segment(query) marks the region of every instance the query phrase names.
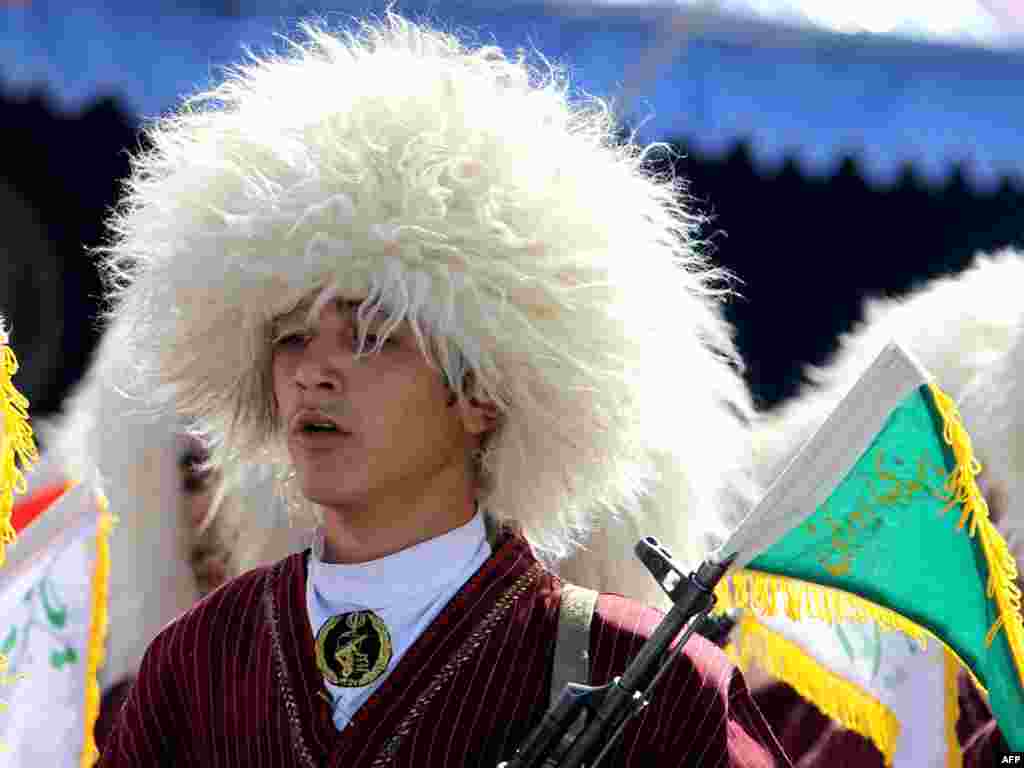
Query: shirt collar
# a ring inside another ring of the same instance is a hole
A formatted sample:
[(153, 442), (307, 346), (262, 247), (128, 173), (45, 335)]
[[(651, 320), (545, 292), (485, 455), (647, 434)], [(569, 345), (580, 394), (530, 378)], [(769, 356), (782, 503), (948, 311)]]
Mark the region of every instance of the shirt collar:
[(328, 603), (360, 604), (370, 608), (383, 609), (394, 603), (441, 590), (453, 579), (461, 575), (468, 561), (475, 559), (483, 547), (490, 551), (483, 513), (478, 511), (469, 522), (442, 535), (376, 560), (355, 564), (323, 563), (324, 533), (322, 527), (316, 531), (309, 562), (309, 579), (319, 598)]

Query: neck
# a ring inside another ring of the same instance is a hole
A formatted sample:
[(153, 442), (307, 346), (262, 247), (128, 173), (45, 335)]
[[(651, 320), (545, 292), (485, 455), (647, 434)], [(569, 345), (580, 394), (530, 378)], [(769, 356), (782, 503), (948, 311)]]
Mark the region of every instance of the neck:
[(371, 504), (350, 504), (334, 506), (323, 509), (324, 549), (324, 561), (330, 563), (361, 563), (379, 559), (445, 534), (468, 523), (476, 512), (471, 492), (447, 497), (435, 504), (408, 503), (401, 499), (394, 498)]

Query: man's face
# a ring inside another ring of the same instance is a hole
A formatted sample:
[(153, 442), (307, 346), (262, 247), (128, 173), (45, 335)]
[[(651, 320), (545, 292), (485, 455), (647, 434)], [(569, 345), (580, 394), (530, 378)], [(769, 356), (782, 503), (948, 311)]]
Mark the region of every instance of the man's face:
[[(327, 303), (313, 328), (306, 326), (307, 309), (301, 309), (277, 321), (272, 356), (272, 376), (278, 416), (287, 435), (287, 446), (304, 496), (321, 506), (372, 505), (376, 502), (414, 502), (441, 477), (470, 471), (469, 458), (483, 427), (474, 424), (463, 403), (448, 405), (450, 394), (439, 371), (427, 363), (411, 329), (404, 324), (395, 330), (378, 353), (367, 351), (357, 359), (358, 337), (353, 303), (339, 301)], [(369, 327), (365, 349), (371, 350), (377, 340)]]
[(214, 494), (221, 480), (218, 473), (199, 468), (208, 458), (207, 448), (197, 439), (189, 435), (180, 435), (178, 439), (178, 466), (181, 477), (181, 493), (180, 498), (185, 524), (189, 532), (190, 562), (201, 594), (205, 595), (220, 586), (232, 576), (230, 538), (226, 536), (221, 518), (208, 519)]

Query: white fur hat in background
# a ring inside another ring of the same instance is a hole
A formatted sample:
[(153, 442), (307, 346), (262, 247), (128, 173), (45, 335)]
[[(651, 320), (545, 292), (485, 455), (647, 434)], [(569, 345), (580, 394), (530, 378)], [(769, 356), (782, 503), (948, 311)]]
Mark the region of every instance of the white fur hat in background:
[(904, 298), (866, 301), (864, 321), (853, 332), (842, 337), (839, 351), (828, 365), (806, 371), (811, 383), (794, 399), (758, 418), (755, 430), (755, 475), (767, 487), (820, 425), (888, 342), (897, 340), (933, 375), (938, 386), (957, 402), (983, 471), (977, 478), (990, 502), (999, 495), (994, 511), (1003, 515), (994, 519), (1020, 560), (1024, 554), (1019, 532), (1024, 526), (1024, 351), (1024, 305), (1019, 298), (1024, 288), (1024, 254), (1007, 249), (992, 255), (979, 255), (971, 266), (960, 274), (937, 279)]
[(121, 393), (116, 385), (121, 375), (116, 363), (121, 338), (115, 327), (105, 334), (85, 378), (64, 405), (64, 414), (52, 423), (40, 426), (52, 460), (60, 464), (69, 479), (95, 483), (108, 497), (111, 512), (120, 519), (110, 536), (109, 624), (106, 661), (100, 673), (103, 687), (134, 675), (147, 645), (164, 626), (193, 605), (199, 595), (187, 556), (188, 530), (183, 524), (180, 503), (181, 488), (175, 432), (177, 420)]
[[(611, 110), (599, 99), (573, 100), (563, 75), (545, 63), (540, 68), (389, 14), (346, 34), (311, 25), (282, 55), (254, 55), (211, 91), (196, 96), (149, 130), (150, 147), (136, 157), (126, 199), (111, 223), (114, 237), (104, 262), (114, 293), (113, 315), (124, 328), (122, 353), (133, 368), (132, 391), (152, 393), (212, 437), (214, 465), (233, 478), (257, 465), (288, 469), (287, 451), (278, 436), (267, 379), (270, 327), (278, 316), (325, 292), (361, 302), (360, 323), (379, 310), (388, 329), (404, 319), (431, 341), (422, 344), (459, 392), (471, 370), (474, 392), (496, 401), (503, 413), (502, 426), (484, 454), (482, 505), (497, 518), (517, 521), (541, 556), (564, 558), (596, 528), (626, 521), (609, 536), (655, 534), (689, 564), (704, 554), (705, 534), (722, 532), (725, 524), (714, 508), (721, 498), (747, 495), (739, 471), (749, 442), (736, 412), (749, 413), (748, 394), (738, 374), (730, 330), (720, 315), (721, 277), (698, 252), (694, 234), (700, 219), (684, 207), (676, 181), (648, 174), (643, 148), (620, 142)], [(634, 562), (631, 540), (607, 548), (608, 563), (592, 577), (636, 586), (653, 581)]]
[[(67, 479), (89, 482), (104, 492), (117, 521), (110, 538), (109, 625), (106, 661), (100, 673), (104, 687), (134, 674), (149, 642), (168, 623), (193, 606), (200, 594), (190, 559), (190, 548), (196, 533), (183, 512), (183, 485), (179, 464), (186, 447), (181, 419), (175, 414), (123, 393), (119, 385), (124, 376), (123, 359), (117, 353), (123, 342), (123, 328), (116, 325), (106, 330), (86, 375), (64, 405), (62, 416), (38, 426), (49, 446), (47, 467), (58, 466)], [(288, 530), (286, 514), (269, 481), (253, 471), (241, 482), (236, 480), (231, 493), (216, 487), (210, 513), (225, 530), (245, 532), (231, 557), (238, 572), (304, 547), (303, 531)]]

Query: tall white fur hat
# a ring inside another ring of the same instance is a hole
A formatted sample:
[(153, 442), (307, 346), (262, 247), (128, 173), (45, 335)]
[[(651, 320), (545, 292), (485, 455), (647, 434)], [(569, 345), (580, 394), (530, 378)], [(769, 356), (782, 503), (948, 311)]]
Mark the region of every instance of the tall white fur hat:
[[(189, 445), (183, 437), (184, 423), (172, 410), (155, 408), (151, 402), (129, 395), (120, 386), (124, 379), (124, 324), (117, 324), (107, 329), (85, 376), (65, 402), (58, 418), (38, 425), (49, 447), (48, 466), (57, 466), (63, 478), (88, 483), (104, 493), (117, 520), (110, 539), (111, 563), (108, 594), (109, 629), (102, 678), (104, 687), (134, 675), (149, 643), (165, 625), (193, 606), (201, 596), (189, 554), (197, 532), (183, 510), (183, 484), (179, 464)], [(273, 556), (300, 549), (306, 543), (300, 532), (287, 529), (284, 511), (274, 494), (266, 473), (252, 470), (217, 489), (210, 509), (218, 524), (234, 533), (244, 531), (231, 557), (237, 569), (246, 570)]]
[(85, 377), (65, 403), (62, 415), (51, 424), (41, 426), (52, 461), (60, 465), (66, 478), (89, 483), (105, 493), (118, 522), (111, 535), (106, 659), (101, 672), (104, 687), (135, 674), (146, 647), (163, 627), (193, 605), (199, 595), (188, 557), (188, 530), (183, 521), (181, 502), (182, 484), (178, 466), (179, 450), (175, 433), (180, 425), (172, 412), (154, 410), (151, 405), (122, 393), (117, 383), (124, 378), (119, 354), (124, 337), (116, 326), (106, 332)]
[(730, 331), (719, 313), (720, 279), (694, 248), (695, 217), (682, 207), (677, 183), (645, 173), (646, 152), (618, 141), (612, 113), (601, 100), (571, 101), (563, 77), (549, 65), (543, 70), (390, 14), (351, 33), (335, 34), (313, 25), (282, 55), (253, 55), (220, 85), (185, 102), (180, 111), (149, 129), (151, 147), (137, 157), (124, 204), (112, 221), (114, 240), (104, 255), (115, 298), (113, 313), (125, 329), (123, 352), (135, 365), (134, 387), (171, 404), (213, 439), (213, 463), (229, 472), (255, 463), (287, 468), (287, 455), (277, 432), (267, 377), (270, 327), (277, 317), (324, 291), (362, 301), (361, 322), (378, 309), (391, 324), (406, 320), (423, 336), (422, 346), (460, 393), (470, 370), (475, 394), (492, 399), (503, 412), (502, 426), (483, 455), (483, 504), (496, 518), (516, 520), (541, 555), (564, 557), (604, 520), (625, 516), (638, 531), (663, 537), (687, 562), (702, 554), (703, 534), (723, 528), (711, 507), (720, 494), (740, 485), (734, 474), (748, 442), (734, 411), (749, 411), (747, 393), (737, 373)]
[(804, 443), (823, 422), (882, 348), (893, 339), (905, 346), (935, 378), (938, 385), (957, 402), (977, 455), (984, 468), (978, 479), (991, 503), (994, 493), (1002, 497), (1005, 515), (996, 523), (1009, 540), (1019, 561), (1024, 554), (1022, 505), (1024, 501), (1024, 308), (1019, 299), (1024, 283), (1024, 254), (1006, 250), (992, 255), (979, 255), (969, 268), (958, 275), (940, 278), (901, 299), (875, 299), (866, 301), (863, 324), (841, 339), (840, 349), (828, 365), (806, 371), (811, 383), (797, 398), (762, 416), (756, 424), (755, 474), (762, 485), (770, 484)]

